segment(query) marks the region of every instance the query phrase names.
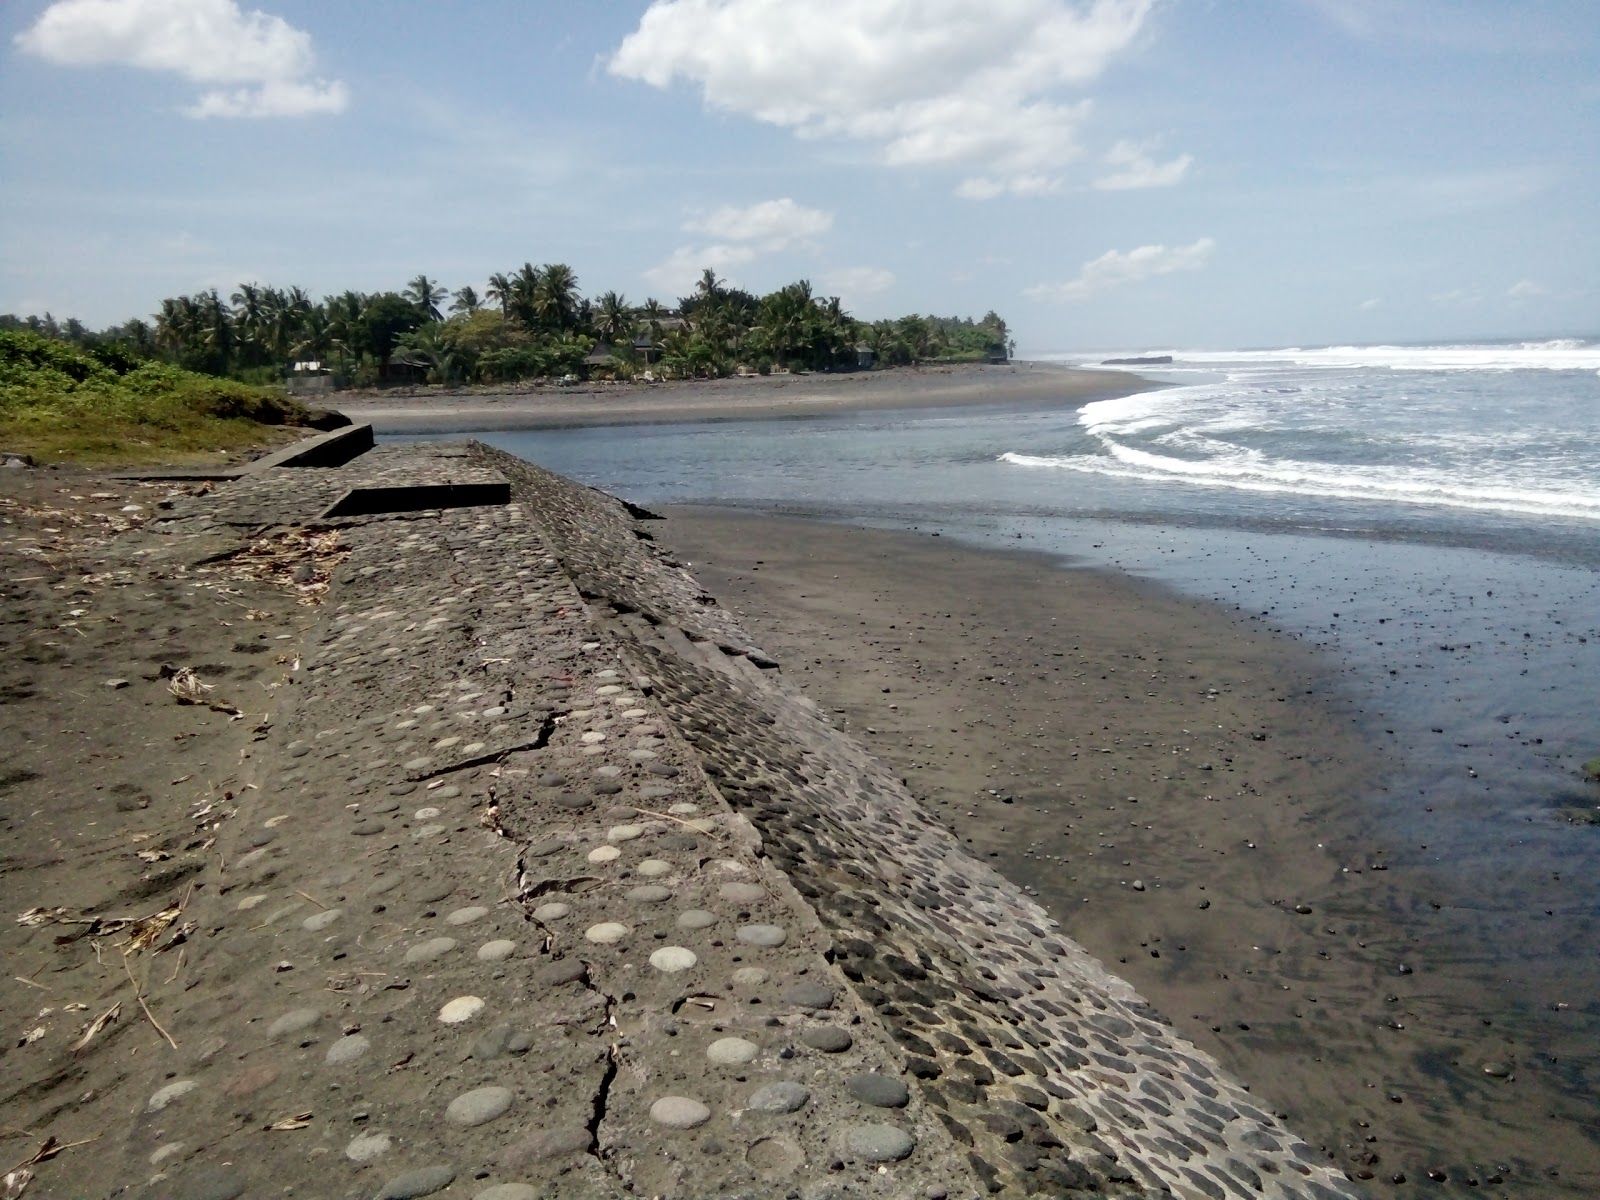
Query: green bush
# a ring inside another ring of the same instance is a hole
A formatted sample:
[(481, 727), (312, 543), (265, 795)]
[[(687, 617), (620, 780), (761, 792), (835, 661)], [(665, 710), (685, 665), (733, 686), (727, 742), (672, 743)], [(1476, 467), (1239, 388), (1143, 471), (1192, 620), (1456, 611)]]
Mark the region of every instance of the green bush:
[(264, 426), (300, 425), (309, 414), (303, 405), (283, 394), (269, 389), (198, 374), (163, 363), (139, 360), (116, 349), (89, 352), (24, 330), (0, 332), (0, 448), (53, 458), (86, 461), (149, 460), (194, 454), (204, 449), (234, 449), (263, 440)]

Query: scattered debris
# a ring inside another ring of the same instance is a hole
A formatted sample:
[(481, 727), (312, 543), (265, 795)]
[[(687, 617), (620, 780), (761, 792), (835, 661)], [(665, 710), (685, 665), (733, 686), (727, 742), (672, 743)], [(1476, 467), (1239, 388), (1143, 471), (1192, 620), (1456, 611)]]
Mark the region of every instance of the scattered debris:
[(83, 1051), (97, 1035), (120, 1018), (121, 1002), (119, 1001), (109, 1009), (90, 1022), (69, 1049), (75, 1056)]

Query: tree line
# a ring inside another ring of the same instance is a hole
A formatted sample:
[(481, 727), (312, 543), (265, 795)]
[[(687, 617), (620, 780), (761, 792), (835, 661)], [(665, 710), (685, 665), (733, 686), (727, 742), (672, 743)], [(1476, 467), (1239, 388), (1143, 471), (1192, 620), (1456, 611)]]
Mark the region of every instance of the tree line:
[(89, 349), (163, 360), (193, 371), (258, 383), (281, 381), (300, 364), (316, 362), (346, 385), (371, 386), (398, 379), (445, 383), (494, 383), (585, 375), (602, 378), (708, 378), (776, 369), (821, 370), (928, 362), (979, 361), (1007, 357), (1012, 347), (1005, 321), (992, 311), (979, 320), (913, 314), (896, 320), (858, 321), (842, 308), (839, 297), (818, 297), (803, 278), (761, 297), (732, 286), (707, 268), (692, 292), (669, 307), (652, 298), (636, 306), (614, 290), (586, 299), (568, 264), (524, 265), (515, 271), (491, 275), (482, 293), (467, 285), (453, 291), (420, 274), (399, 291), (366, 293), (350, 290), (314, 301), (305, 290), (246, 283), (226, 297), (217, 289), (165, 299), (151, 321), (136, 319), (95, 332), (75, 320), (0, 315), (0, 329), (25, 329)]

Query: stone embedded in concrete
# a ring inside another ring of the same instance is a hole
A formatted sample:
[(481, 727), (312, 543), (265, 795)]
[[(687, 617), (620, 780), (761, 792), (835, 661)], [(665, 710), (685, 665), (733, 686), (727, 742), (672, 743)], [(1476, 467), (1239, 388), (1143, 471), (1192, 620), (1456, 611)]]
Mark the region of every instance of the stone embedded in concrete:
[(638, 903), (659, 903), (670, 899), (673, 893), (668, 888), (657, 885), (643, 885), (635, 888), (626, 893), (626, 899)]
[(176, 1080), (164, 1086), (150, 1096), (145, 1110), (149, 1113), (161, 1112), (176, 1100), (199, 1088), (196, 1080)]
[(267, 1031), (269, 1038), (283, 1037), (305, 1031), (322, 1018), (321, 1010), (307, 1007), (292, 1010), (282, 1015), (272, 1022)]
[(426, 1167), (406, 1172), (387, 1181), (377, 1194), (376, 1200), (414, 1200), (442, 1191), (453, 1183), (456, 1176), (455, 1170), (447, 1166), (439, 1165)]
[(414, 964), (432, 961), (451, 951), (459, 944), (457, 939), (448, 937), (436, 937), (414, 945), (405, 952), (404, 961), (409, 964)]
[(680, 914), (676, 920), (678, 926), (686, 930), (697, 930), (707, 928), (716, 923), (717, 917), (712, 913), (705, 910), (691, 909)]
[(498, 962), (507, 959), (515, 952), (516, 942), (506, 939), (495, 939), (479, 947), (476, 956), (479, 961), (486, 962)]
[(602, 922), (591, 926), (585, 930), (585, 938), (589, 941), (599, 944), (606, 945), (616, 944), (626, 938), (631, 931), (628, 926), (617, 922)]
[(570, 914), (572, 906), (561, 902), (552, 902), (540, 906), (534, 909), (532, 914), (535, 920), (542, 922), (558, 920)]
[(786, 1081), (766, 1085), (751, 1095), (747, 1103), (747, 1108), (752, 1111), (776, 1114), (792, 1113), (803, 1107), (810, 1099), (810, 1090), (801, 1084)]
[(858, 1101), (875, 1107), (890, 1108), (903, 1108), (909, 1103), (909, 1090), (903, 1080), (875, 1072), (865, 1072), (851, 1076), (846, 1082), (846, 1090)]
[(463, 1127), (473, 1127), (484, 1124), (501, 1116), (509, 1110), (514, 1098), (511, 1089), (500, 1086), (487, 1086), (474, 1089), (454, 1098), (446, 1108), (445, 1117), (449, 1123)]
[(715, 1065), (737, 1065), (747, 1063), (759, 1056), (760, 1050), (758, 1045), (745, 1039), (736, 1037), (725, 1037), (712, 1042), (706, 1049), (706, 1058)]
[(746, 882), (732, 881), (721, 885), (718, 890), (722, 898), (733, 903), (742, 904), (755, 903), (769, 898), (767, 890), (760, 885)]
[(371, 1041), (365, 1036), (358, 1033), (341, 1037), (330, 1045), (324, 1057), (325, 1065), (335, 1066), (354, 1061), (364, 1056), (371, 1049)]
[(652, 953), (649, 960), (652, 966), (664, 973), (678, 973), (692, 968), (698, 963), (698, 956), (692, 951), (684, 947), (669, 946), (657, 950)]
[(371, 1161), (385, 1154), (392, 1148), (393, 1140), (387, 1133), (378, 1131), (359, 1134), (348, 1143), (343, 1153), (346, 1158), (353, 1162), (364, 1163)]
[(692, 1098), (679, 1096), (668, 1096), (655, 1101), (649, 1110), (651, 1119), (662, 1126), (677, 1129), (692, 1129), (704, 1124), (711, 1119), (712, 1111), (706, 1104)]
[(906, 1131), (894, 1126), (879, 1124), (870, 1124), (851, 1127), (844, 1132), (843, 1142), (847, 1153), (870, 1163), (882, 1163), (902, 1160), (910, 1156), (916, 1145), (914, 1137)]
[(740, 927), (736, 932), (736, 936), (739, 941), (759, 947), (773, 948), (783, 945), (787, 937), (785, 930), (779, 926), (764, 924), (752, 924)]
[(798, 981), (784, 990), (781, 998), (783, 1003), (792, 1007), (814, 1010), (821, 1010), (831, 1008), (835, 997), (834, 989), (824, 984), (813, 981)]
[(490, 910), (484, 906), (467, 906), (453, 911), (446, 916), (446, 923), (452, 926), (460, 926), (476, 922), (488, 914)]
[(846, 1030), (837, 1026), (826, 1025), (804, 1029), (800, 1035), (801, 1043), (810, 1048), (826, 1053), (841, 1053), (850, 1049), (853, 1044), (853, 1036)]
[(470, 995), (453, 998), (439, 1009), (438, 1019), (441, 1023), (449, 1025), (461, 1024), (471, 1020), (484, 1010), (485, 1002), (482, 998)]

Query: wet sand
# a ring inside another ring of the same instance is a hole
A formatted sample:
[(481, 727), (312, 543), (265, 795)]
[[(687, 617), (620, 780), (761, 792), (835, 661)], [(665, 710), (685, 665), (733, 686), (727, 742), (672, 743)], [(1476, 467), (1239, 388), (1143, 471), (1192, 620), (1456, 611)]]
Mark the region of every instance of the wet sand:
[(925, 535), (862, 530), (714, 510), (673, 509), (657, 535), (784, 665), (784, 671), (897, 769), (954, 832), (1008, 876), (1029, 887), (1078, 942), (1130, 981), (1188, 1037), (1223, 1061), (1316, 1146), (1379, 1195), (1438, 1194), (1588, 1196), (1600, 1189), (1592, 1093), (1567, 1063), (1592, 1057), (1532, 1013), (1492, 1011), (1483, 1001), (1505, 960), (1487, 943), (1473, 961), (1430, 960), (1428, 930), (1439, 906), (1391, 880), (1387, 848), (1364, 839), (1355, 809), (1390, 766), (1360, 734), (1348, 689), (1314, 649), (1122, 576), (1070, 568), (1046, 556), (973, 550)]
[(653, 384), (587, 384), (568, 388), (549, 385), (467, 390), (415, 389), (339, 394), (337, 406), (354, 420), (372, 423), (380, 434), (414, 434), (726, 420), (787, 419), (845, 412), (1000, 405), (1075, 406), (1085, 402), (1144, 391), (1159, 385), (1124, 372), (1071, 369), (1052, 364), (1019, 362), (1005, 365), (962, 365), (824, 374), (777, 375)]

